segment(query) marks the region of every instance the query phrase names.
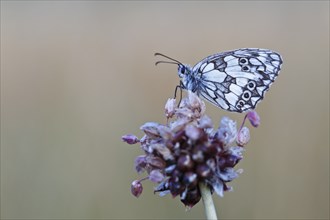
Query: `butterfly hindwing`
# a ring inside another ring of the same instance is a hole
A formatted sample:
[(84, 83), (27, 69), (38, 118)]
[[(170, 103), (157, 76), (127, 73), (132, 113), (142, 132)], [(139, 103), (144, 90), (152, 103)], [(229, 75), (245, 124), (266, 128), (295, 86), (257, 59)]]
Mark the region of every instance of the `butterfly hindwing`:
[(245, 48), (212, 55), (206, 58), (194, 66), (191, 73), (200, 79), (199, 90), (199, 94), (209, 101), (217, 106), (229, 111), (242, 112), (255, 108), (258, 103), (263, 99), (264, 95), (277, 76), (280, 70), (282, 62), (281, 56), (277, 53), (266, 49), (261, 49)]

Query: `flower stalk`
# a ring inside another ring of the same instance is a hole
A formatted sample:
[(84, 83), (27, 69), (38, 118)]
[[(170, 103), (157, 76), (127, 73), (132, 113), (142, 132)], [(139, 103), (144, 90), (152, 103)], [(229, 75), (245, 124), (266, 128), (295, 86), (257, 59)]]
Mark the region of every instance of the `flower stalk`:
[(201, 194), (204, 206), (206, 217), (207, 220), (216, 220), (218, 219), (217, 216), (211, 193), (210, 189), (205, 183), (201, 182), (199, 183), (199, 187)]

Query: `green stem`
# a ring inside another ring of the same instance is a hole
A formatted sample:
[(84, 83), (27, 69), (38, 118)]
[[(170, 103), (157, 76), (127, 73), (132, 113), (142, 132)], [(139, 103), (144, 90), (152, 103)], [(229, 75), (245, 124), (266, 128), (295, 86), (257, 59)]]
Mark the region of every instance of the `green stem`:
[(210, 190), (208, 186), (205, 183), (201, 182), (199, 183), (199, 187), (201, 194), (204, 206), (206, 215), (206, 219), (209, 220), (216, 220), (217, 218), (217, 216), (215, 208)]

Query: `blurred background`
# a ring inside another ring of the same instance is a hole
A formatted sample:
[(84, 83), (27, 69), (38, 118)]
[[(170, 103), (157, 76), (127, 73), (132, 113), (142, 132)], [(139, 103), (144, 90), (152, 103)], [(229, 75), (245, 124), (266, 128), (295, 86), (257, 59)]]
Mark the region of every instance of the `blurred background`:
[[(178, 198), (162, 197), (153, 194), (154, 183), (144, 182), (144, 193), (137, 199), (130, 194), (131, 181), (144, 176), (138, 176), (133, 167), (134, 158), (142, 153), (138, 145), (129, 146), (121, 141), (121, 135), (132, 133), (142, 137), (139, 127), (147, 121), (165, 123), (164, 106), (167, 99), (173, 96), (175, 86), (179, 83), (176, 65), (153, 65), (160, 58), (154, 57), (154, 52), (160, 52), (186, 63), (193, 65), (210, 54), (243, 47), (269, 48), (282, 54), (284, 61), (280, 75), (257, 109), (262, 121), (261, 126), (256, 129), (251, 128), (251, 141), (247, 146), (243, 161), (236, 168), (244, 168), (244, 173), (229, 185), (234, 186), (234, 192), (226, 192), (224, 198), (214, 197), (219, 217), (223, 219), (329, 219), (329, 1), (281, 1), (263, 2), (257, 1), (191, 2), (73, 1), (1, 1), (1, 218), (110, 219), (204, 219), (204, 210), (201, 202), (187, 212)], [(217, 126), (221, 117), (226, 115), (241, 123), (244, 115), (226, 112), (207, 103), (207, 113)]]

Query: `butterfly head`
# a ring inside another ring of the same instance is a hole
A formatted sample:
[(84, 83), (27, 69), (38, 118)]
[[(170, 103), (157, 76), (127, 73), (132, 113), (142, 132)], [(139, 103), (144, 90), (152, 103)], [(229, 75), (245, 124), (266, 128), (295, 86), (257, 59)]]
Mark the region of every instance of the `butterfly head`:
[(191, 71), (191, 67), (187, 65), (182, 64), (178, 64), (178, 75), (180, 78), (184, 78), (185, 76), (189, 75), (189, 74)]

